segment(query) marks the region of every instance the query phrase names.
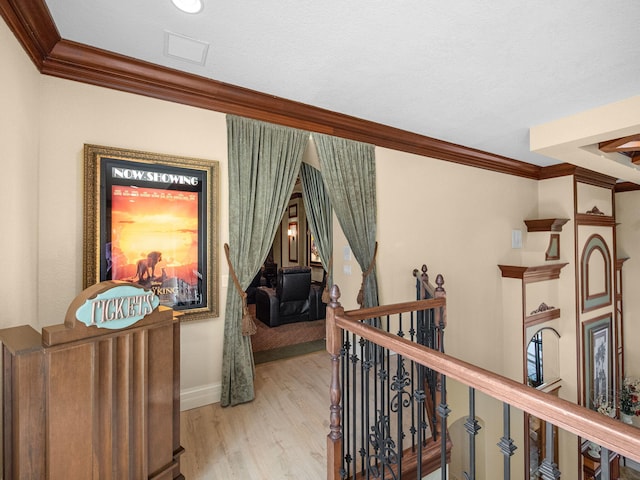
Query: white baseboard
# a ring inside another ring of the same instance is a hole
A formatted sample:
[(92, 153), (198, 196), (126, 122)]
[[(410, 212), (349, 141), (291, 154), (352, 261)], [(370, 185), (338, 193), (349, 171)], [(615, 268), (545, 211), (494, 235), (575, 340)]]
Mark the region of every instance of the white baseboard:
[(184, 411), (215, 403), (219, 403), (221, 398), (221, 384), (210, 384), (207, 385), (181, 390), (180, 395), (180, 410)]

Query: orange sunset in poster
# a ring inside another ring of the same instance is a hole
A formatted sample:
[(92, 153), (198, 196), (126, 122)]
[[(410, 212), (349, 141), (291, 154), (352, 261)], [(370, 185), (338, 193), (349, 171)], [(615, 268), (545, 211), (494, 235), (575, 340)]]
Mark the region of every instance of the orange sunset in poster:
[(122, 186), (113, 186), (111, 198), (111, 256), (110, 260), (111, 278), (115, 280), (128, 280), (151, 288), (162, 300), (165, 295), (166, 304), (186, 303), (197, 300), (198, 268), (198, 194), (193, 192)]

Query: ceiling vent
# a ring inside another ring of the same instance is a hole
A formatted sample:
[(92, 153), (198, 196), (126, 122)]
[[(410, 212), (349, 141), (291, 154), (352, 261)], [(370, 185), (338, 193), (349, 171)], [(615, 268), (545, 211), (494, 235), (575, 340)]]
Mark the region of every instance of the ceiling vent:
[(209, 43), (174, 33), (165, 30), (164, 55), (168, 57), (178, 59), (192, 63), (201, 65), (205, 64), (209, 47)]

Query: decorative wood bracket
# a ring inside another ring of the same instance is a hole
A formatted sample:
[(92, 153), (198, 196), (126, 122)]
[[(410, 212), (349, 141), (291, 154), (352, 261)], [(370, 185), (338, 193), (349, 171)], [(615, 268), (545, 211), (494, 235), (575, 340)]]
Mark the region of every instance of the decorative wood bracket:
[(509, 278), (520, 279), (526, 284), (555, 279), (559, 278), (561, 269), (569, 263), (558, 263), (539, 266), (533, 266), (529, 267), (523, 266), (498, 265), (502, 273), (502, 277)]
[(567, 218), (551, 218), (547, 219), (540, 219), (524, 220), (524, 222), (527, 226), (527, 231), (530, 232), (561, 232), (563, 225), (567, 223), (570, 220)]

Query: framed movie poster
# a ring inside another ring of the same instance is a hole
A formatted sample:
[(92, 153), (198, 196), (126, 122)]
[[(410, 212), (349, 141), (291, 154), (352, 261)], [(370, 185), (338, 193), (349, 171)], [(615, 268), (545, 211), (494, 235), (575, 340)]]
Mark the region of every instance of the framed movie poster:
[(91, 145), (84, 145), (85, 184), (84, 239), (84, 288), (104, 280), (119, 280), (135, 283), (151, 290), (159, 297), (161, 304), (183, 313), (184, 320), (218, 316), (218, 270), (217, 266), (218, 198), (218, 162), (212, 161)]

